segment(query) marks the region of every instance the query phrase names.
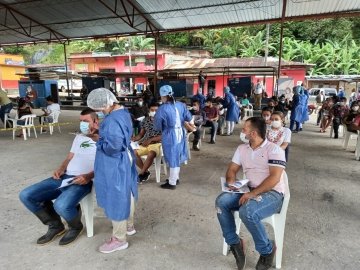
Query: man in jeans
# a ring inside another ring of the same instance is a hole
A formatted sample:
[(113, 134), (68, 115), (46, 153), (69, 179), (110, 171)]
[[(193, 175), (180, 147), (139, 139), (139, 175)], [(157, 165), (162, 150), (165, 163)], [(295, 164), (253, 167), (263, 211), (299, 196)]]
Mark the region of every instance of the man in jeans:
[(206, 101), (206, 105), (204, 109), (204, 110), (206, 117), (206, 122), (204, 126), (207, 127), (211, 127), (211, 138), (209, 143), (211, 144), (215, 144), (215, 140), (217, 131), (219, 115), (219, 111), (217, 107), (213, 105), (213, 103), (212, 99), (207, 99)]
[(347, 99), (345, 98), (347, 97), (342, 97), (339, 102), (332, 107), (330, 111), (330, 116), (333, 117), (333, 125), (334, 135), (334, 139), (338, 139), (338, 134), (339, 126), (341, 125), (341, 121), (344, 117), (346, 115), (349, 113), (349, 108), (346, 104)]
[[(81, 199), (91, 192), (95, 157), (96, 151), (96, 142), (94, 141), (98, 136), (98, 121), (97, 114), (93, 110), (88, 108), (83, 110), (80, 115), (80, 129), (82, 134), (77, 135), (74, 140), (70, 152), (59, 168), (54, 171), (53, 176), (30, 186), (21, 191), (19, 197), (22, 202), (43, 224), (48, 226), (48, 230), (46, 234), (42, 236), (37, 240), (37, 244), (42, 245), (49, 243), (58, 236), (65, 234), (60, 240), (59, 245), (66, 245), (72, 242), (79, 236), (83, 229), (83, 225), (81, 221), (81, 210), (79, 206)], [(60, 188), (63, 179), (73, 178), (71, 185)], [(61, 216), (67, 223), (69, 228), (66, 234), (64, 225), (61, 220)]]
[(266, 140), (266, 123), (261, 117), (253, 117), (246, 120), (240, 138), (244, 143), (238, 147), (228, 168), (226, 175), (226, 180), (227, 184), (231, 184), (235, 182), (237, 173), (242, 169), (246, 174), (246, 178), (249, 179), (249, 186), (250, 192), (241, 194), (239, 193), (228, 193), (224, 192), (217, 197), (216, 202), (217, 216), (225, 239), (235, 257), (238, 269), (244, 269), (245, 265), (245, 258), (244, 247), (242, 241), (236, 233), (236, 228), (233, 211), (239, 211), (239, 216), (252, 236), (254, 241), (256, 250), (261, 254), (256, 266), (256, 270), (263, 270), (271, 268), (276, 249), (275, 245), (270, 241), (264, 226), (261, 221), (263, 219), (281, 211), (285, 189), (283, 177), (283, 172), (286, 165), (284, 151), (278, 146)]

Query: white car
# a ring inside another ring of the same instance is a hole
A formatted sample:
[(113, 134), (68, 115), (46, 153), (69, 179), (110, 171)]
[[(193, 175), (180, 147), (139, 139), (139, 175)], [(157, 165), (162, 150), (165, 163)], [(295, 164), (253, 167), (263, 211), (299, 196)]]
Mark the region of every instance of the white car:
[(336, 96), (337, 94), (337, 89), (333, 88), (312, 88), (310, 89), (309, 90), (309, 97), (308, 104), (316, 104), (316, 97), (322, 90), (325, 94), (325, 97)]

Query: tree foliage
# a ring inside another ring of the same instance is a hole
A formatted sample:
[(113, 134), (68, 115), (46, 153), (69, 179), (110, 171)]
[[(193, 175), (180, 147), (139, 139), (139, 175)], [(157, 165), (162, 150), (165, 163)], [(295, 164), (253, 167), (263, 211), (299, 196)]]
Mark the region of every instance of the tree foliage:
[[(283, 59), (315, 64), (311, 74), (360, 74), (360, 48), (359, 44), (360, 38), (360, 18), (338, 18), (331, 19), (285, 23), (283, 45)], [(265, 24), (246, 27), (232, 27), (221, 29), (210, 29), (177, 33), (162, 34), (159, 39), (160, 46), (174, 47), (208, 49), (215, 58), (234, 57), (256, 57), (265, 55), (266, 45), (266, 35)], [(91, 40), (73, 41), (67, 47), (67, 53), (73, 53), (110, 52), (114, 54), (125, 54), (129, 49), (141, 51), (154, 48), (154, 39), (141, 36), (128, 37)], [(64, 63), (63, 44), (38, 44), (40, 45), (4, 47), (5, 52), (24, 55), (26, 63), (47, 63), (60, 64)], [(279, 44), (280, 24), (271, 24), (268, 46), (269, 56), (277, 57), (279, 52)]]

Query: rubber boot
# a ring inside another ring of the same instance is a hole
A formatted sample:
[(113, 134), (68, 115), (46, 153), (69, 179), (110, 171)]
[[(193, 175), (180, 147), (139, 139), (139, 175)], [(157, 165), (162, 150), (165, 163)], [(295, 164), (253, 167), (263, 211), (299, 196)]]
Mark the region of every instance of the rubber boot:
[(37, 240), (37, 244), (42, 245), (46, 244), (52, 241), (58, 236), (62, 235), (65, 231), (65, 229), (64, 225), (61, 220), (60, 216), (56, 213), (53, 207), (53, 203), (51, 201), (49, 202), (45, 202), (44, 207), (43, 209), (35, 213), (35, 214), (40, 220), (44, 225), (48, 225), (48, 230), (46, 234), (42, 236)]
[(199, 147), (198, 146), (198, 141), (195, 141), (194, 139), (193, 144), (193, 150), (196, 151), (200, 151)]
[(231, 250), (235, 258), (238, 269), (238, 270), (242, 270), (245, 268), (246, 260), (243, 243), (242, 239), (240, 239), (240, 243), (238, 244), (232, 245), (230, 246), (230, 250)]
[(67, 245), (76, 240), (83, 230), (83, 225), (81, 221), (81, 218), (82, 214), (80, 206), (78, 206), (78, 212), (77, 216), (70, 221), (67, 221), (69, 229), (61, 239), (60, 238), (59, 245)]

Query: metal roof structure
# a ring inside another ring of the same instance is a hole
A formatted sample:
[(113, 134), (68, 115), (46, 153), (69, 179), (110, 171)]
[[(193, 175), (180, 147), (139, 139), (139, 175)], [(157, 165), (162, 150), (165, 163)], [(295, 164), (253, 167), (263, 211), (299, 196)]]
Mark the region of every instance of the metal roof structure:
[(65, 42), (70, 40), (132, 35), (155, 35), (166, 32), (182, 31), (195, 29), (221, 27), (270, 22), (277, 22), (289, 20), (300, 20), (316, 18), (355, 16), (360, 16), (360, 0), (224, 0), (207, 0), (201, 1), (181, 0), (0, 0), (0, 45), (23, 44), (54, 41)]

